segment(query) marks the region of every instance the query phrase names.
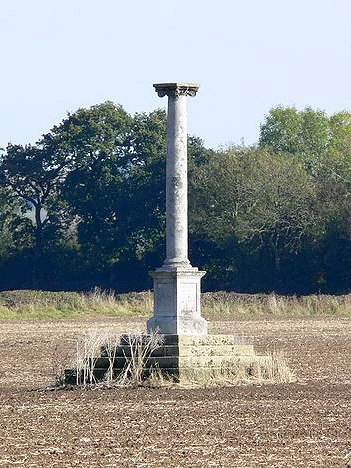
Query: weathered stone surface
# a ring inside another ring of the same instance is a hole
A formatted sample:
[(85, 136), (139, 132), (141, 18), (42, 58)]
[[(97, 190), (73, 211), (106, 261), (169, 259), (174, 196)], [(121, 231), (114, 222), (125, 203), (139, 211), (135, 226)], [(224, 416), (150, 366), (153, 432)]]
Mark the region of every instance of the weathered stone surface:
[(200, 280), (205, 273), (193, 268), (186, 270), (170, 271), (160, 270), (150, 273), (154, 280), (154, 293), (155, 297), (154, 308), (154, 316), (148, 322), (147, 328), (149, 332), (156, 330), (163, 334), (188, 335), (207, 335), (207, 322), (201, 315), (201, 308), (200, 299), (201, 291)]
[(189, 267), (190, 263), (188, 259), (188, 195), (187, 178), (187, 123), (186, 96), (195, 96), (200, 85), (189, 83), (162, 83), (154, 85), (159, 97), (168, 96), (167, 139), (166, 182), (166, 259), (163, 266), (169, 269), (180, 267)]
[(200, 281), (205, 272), (201, 272), (196, 268), (192, 267), (188, 258), (188, 194), (187, 171), (187, 131), (186, 96), (196, 96), (199, 85), (191, 83), (160, 83), (153, 86), (160, 97), (168, 96), (167, 143), (166, 178), (166, 258), (162, 267), (150, 273), (154, 280), (154, 316), (148, 321), (147, 328), (149, 332), (157, 330), (164, 334), (207, 335), (207, 321), (201, 316), (200, 293)]
[[(249, 368), (254, 365), (263, 365), (267, 357), (255, 355), (252, 345), (236, 344), (237, 338), (232, 335), (219, 335), (195, 336), (170, 334), (164, 336), (164, 342), (142, 361), (143, 372), (146, 378), (153, 369), (158, 369), (162, 374), (170, 376), (180, 382), (190, 376), (194, 377), (199, 376), (208, 379), (241, 365), (244, 365)], [(89, 360), (89, 366), (93, 371), (94, 379), (103, 380), (112, 363), (113, 373), (116, 377), (128, 366), (132, 357), (137, 358), (138, 353), (143, 353), (143, 346), (147, 346), (150, 336), (144, 335), (141, 341), (145, 344), (138, 347), (134, 347), (125, 343), (128, 337), (126, 336), (123, 344), (119, 346), (114, 350), (110, 350), (110, 355), (115, 357), (109, 358), (103, 349), (101, 355)], [(69, 368), (66, 372), (66, 383), (75, 383), (77, 379), (76, 371)]]
[(175, 82), (173, 83), (159, 83), (153, 85), (159, 97), (169, 96), (171, 95), (175, 95), (195, 96), (200, 86), (200, 85), (196, 83)]
[(188, 346), (179, 345), (178, 352), (180, 357), (193, 356), (207, 356), (211, 357), (216, 356), (250, 356), (254, 355), (254, 350), (252, 345), (219, 345), (215, 344), (213, 345), (206, 345), (202, 346), (198, 345)]
[[(247, 348), (253, 349), (252, 345), (242, 345), (238, 344), (238, 340), (237, 336), (233, 335), (226, 335), (221, 335), (196, 336), (178, 335), (178, 344), (185, 346), (208, 346), (227, 345), (231, 345), (242, 349)], [(168, 338), (169, 337), (165, 338), (165, 344), (169, 338)]]

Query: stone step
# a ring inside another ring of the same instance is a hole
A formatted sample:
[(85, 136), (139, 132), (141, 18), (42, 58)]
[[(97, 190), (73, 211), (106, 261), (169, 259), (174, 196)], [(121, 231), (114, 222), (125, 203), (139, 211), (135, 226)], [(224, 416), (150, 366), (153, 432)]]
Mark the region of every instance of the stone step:
[[(210, 367), (229, 366), (234, 363), (239, 362), (248, 362), (256, 360), (256, 356), (244, 355), (228, 355), (220, 356), (216, 355), (210, 356), (203, 356), (178, 356), (148, 357), (142, 364), (145, 368), (154, 367), (164, 368), (191, 367)], [(109, 369), (111, 364), (110, 360), (105, 357), (95, 358), (91, 365), (93, 368)], [(132, 360), (123, 357), (114, 359), (112, 366), (115, 369), (123, 369)]]
[[(244, 365), (249, 374), (251, 369), (257, 369), (258, 365), (264, 367), (270, 358), (267, 356), (252, 355), (254, 356), (215, 356), (210, 358), (206, 357), (177, 359), (173, 357), (155, 358), (150, 358), (144, 365), (142, 372), (144, 378), (148, 377), (152, 371), (158, 372), (159, 371), (164, 375), (176, 379), (208, 378), (215, 375), (225, 375), (232, 370), (235, 371), (237, 365)], [(105, 379), (108, 372), (110, 363), (107, 358), (99, 358), (94, 364), (93, 375), (95, 380), (98, 381)], [(67, 384), (75, 385), (77, 381), (77, 369), (66, 369), (65, 374), (65, 379)], [(114, 378), (123, 372), (128, 364), (128, 360), (118, 360), (113, 368)], [(80, 371), (80, 382), (83, 382), (83, 371)], [(87, 380), (89, 380), (89, 372), (87, 372)]]
[[(190, 345), (200, 346), (203, 345), (215, 346), (220, 345), (238, 345), (238, 337), (234, 335), (183, 335), (169, 334), (159, 335), (162, 339), (162, 344), (167, 345), (176, 345), (180, 344), (189, 346)], [(129, 345), (131, 340), (130, 335), (121, 335), (121, 345)], [(147, 343), (152, 335), (145, 334), (138, 338), (139, 341), (140, 339), (143, 343)]]
[[(235, 355), (235, 356), (242, 355), (254, 355), (254, 349), (252, 345), (241, 345), (223, 344), (218, 346), (212, 345), (163, 345), (153, 351), (150, 356), (155, 357), (178, 356), (190, 356)], [(129, 345), (118, 346), (115, 352), (115, 358), (130, 357), (132, 355), (138, 355), (138, 350), (133, 348), (133, 351)], [(101, 354), (102, 357), (108, 357), (108, 352), (104, 349)], [(113, 357), (113, 350), (111, 350), (109, 354)]]
[[(244, 365), (249, 374), (251, 368), (253, 371), (259, 366), (263, 367), (267, 364), (268, 356), (256, 356), (220, 357), (216, 359), (206, 360), (207, 359), (195, 361), (189, 359), (182, 361), (175, 359), (173, 361), (169, 358), (150, 360), (141, 371), (144, 378), (149, 376), (151, 372), (160, 372), (164, 375), (173, 378), (178, 378), (182, 379), (186, 378), (195, 379), (199, 377), (206, 378), (216, 375), (226, 375), (232, 371), (235, 373), (236, 365)], [(106, 366), (106, 362), (98, 361), (92, 372), (95, 380), (98, 381), (105, 379), (109, 371), (109, 365)], [(77, 373), (76, 369), (66, 369), (65, 374), (65, 379), (67, 384), (75, 384), (77, 380)], [(126, 361), (123, 366), (113, 368), (114, 379), (125, 370)], [(80, 371), (80, 381), (83, 382), (83, 371)], [(87, 380), (89, 380), (89, 372), (87, 372)]]
[(222, 344), (203, 344), (193, 345), (195, 344), (188, 345), (178, 344), (179, 354), (180, 357), (193, 356), (251, 356), (255, 354), (253, 345)]

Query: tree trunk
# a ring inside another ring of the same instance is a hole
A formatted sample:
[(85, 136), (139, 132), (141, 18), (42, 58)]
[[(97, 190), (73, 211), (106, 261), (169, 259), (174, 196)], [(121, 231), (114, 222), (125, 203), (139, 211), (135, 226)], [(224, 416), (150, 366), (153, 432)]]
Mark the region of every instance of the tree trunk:
[(279, 234), (275, 234), (274, 243), (273, 242), (274, 259), (276, 275), (277, 280), (277, 284), (279, 288), (284, 287), (284, 281), (282, 273), (281, 264), (281, 254), (279, 246)]
[(35, 228), (34, 232), (35, 236), (34, 257), (33, 261), (32, 282), (32, 287), (38, 287), (40, 266), (43, 252), (42, 239), (42, 230), (43, 228), (41, 216), (41, 204), (37, 202), (34, 206), (35, 210)]

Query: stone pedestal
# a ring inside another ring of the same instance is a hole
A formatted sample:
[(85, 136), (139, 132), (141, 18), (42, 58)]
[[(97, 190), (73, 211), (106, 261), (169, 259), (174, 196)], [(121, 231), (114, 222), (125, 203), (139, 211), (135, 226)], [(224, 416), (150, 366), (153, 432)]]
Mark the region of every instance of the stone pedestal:
[(206, 273), (195, 268), (188, 268), (186, 269), (176, 269), (172, 271), (165, 269), (160, 269), (150, 273), (154, 280), (154, 315), (147, 323), (148, 332), (159, 330), (161, 334), (187, 335), (203, 335), (207, 334), (207, 321), (201, 316), (200, 293), (201, 295), (200, 280)]

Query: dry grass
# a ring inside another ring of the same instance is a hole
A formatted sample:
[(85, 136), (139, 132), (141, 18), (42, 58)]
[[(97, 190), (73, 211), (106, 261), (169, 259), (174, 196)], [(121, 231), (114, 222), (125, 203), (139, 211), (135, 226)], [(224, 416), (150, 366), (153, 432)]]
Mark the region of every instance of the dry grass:
[(148, 292), (133, 293), (118, 295), (111, 291), (106, 291), (96, 288), (87, 293), (35, 291), (29, 290), (8, 291), (0, 292), (0, 320), (37, 318), (44, 319), (77, 318), (76, 317), (96, 315), (106, 315), (118, 317), (126, 317), (130, 316), (145, 317), (149, 317), (152, 313), (153, 304), (152, 293)]
[[(76, 380), (76, 385), (80, 387), (85, 387), (101, 383), (108, 386), (135, 386), (149, 384), (155, 384), (164, 380), (161, 374), (157, 368), (151, 370), (151, 373), (145, 379), (145, 374), (146, 362), (153, 352), (163, 344), (163, 336), (156, 332), (151, 334), (139, 333), (133, 333), (120, 335), (111, 333), (103, 334), (98, 330), (93, 330), (84, 336), (77, 344), (76, 364), (75, 368)], [(124, 355), (126, 363), (125, 367), (118, 373), (114, 367), (114, 363), (118, 347), (123, 344), (128, 347), (129, 351), (128, 356)], [(108, 358), (109, 365), (103, 380), (97, 380), (95, 376), (96, 364), (97, 359), (103, 355)]]
[(283, 352), (279, 351), (271, 351), (263, 360), (263, 362), (253, 362), (249, 369), (249, 380), (266, 381), (273, 383), (291, 383), (296, 381), (296, 378), (293, 372), (289, 367)]
[[(0, 292), (0, 320), (19, 319), (49, 319), (72, 318), (99, 315), (106, 315), (116, 317), (150, 317), (153, 312), (153, 295), (151, 291), (123, 294), (116, 294), (112, 291), (106, 291), (96, 288), (88, 293), (33, 291), (29, 290), (19, 291), (6, 291)], [(338, 296), (326, 295), (292, 296), (281, 296), (274, 294), (242, 294), (221, 291), (202, 294), (202, 310), (204, 317), (209, 318), (221, 316), (235, 317), (248, 316), (351, 316), (351, 294)]]
[(202, 296), (202, 310), (205, 317), (222, 316), (263, 316), (267, 315), (280, 316), (327, 316), (331, 315), (340, 316), (351, 316), (351, 294), (336, 296), (322, 294), (305, 296), (280, 296), (273, 293), (268, 295), (262, 294), (239, 294), (232, 292), (219, 291), (221, 292), (205, 293)]
[(228, 362), (224, 362), (221, 368), (217, 369), (213, 369), (208, 373), (200, 372), (196, 369), (188, 370), (182, 374), (181, 386), (192, 388), (201, 387), (203, 388), (215, 386), (231, 386), (255, 384), (257, 385), (266, 384), (291, 383), (296, 381), (295, 375), (289, 367), (285, 358), (282, 352), (275, 351), (263, 356), (253, 356), (248, 359), (242, 358)]
[[(85, 335), (83, 340), (77, 342), (76, 367), (76, 385), (84, 387), (97, 383), (94, 374), (95, 364), (101, 350), (102, 346), (107, 345), (107, 338), (98, 330), (94, 330)], [(108, 370), (108, 375), (110, 374), (110, 370)]]
[(124, 335), (124, 343), (130, 348), (130, 357), (125, 356), (127, 363), (121, 374), (117, 378), (117, 383), (123, 386), (137, 386), (143, 384), (146, 380), (149, 384), (156, 385), (164, 381), (162, 375), (162, 374), (158, 368), (151, 369), (150, 375), (145, 378), (145, 370), (147, 361), (151, 354), (163, 344), (164, 340), (163, 336), (156, 332), (147, 335), (143, 333)]

